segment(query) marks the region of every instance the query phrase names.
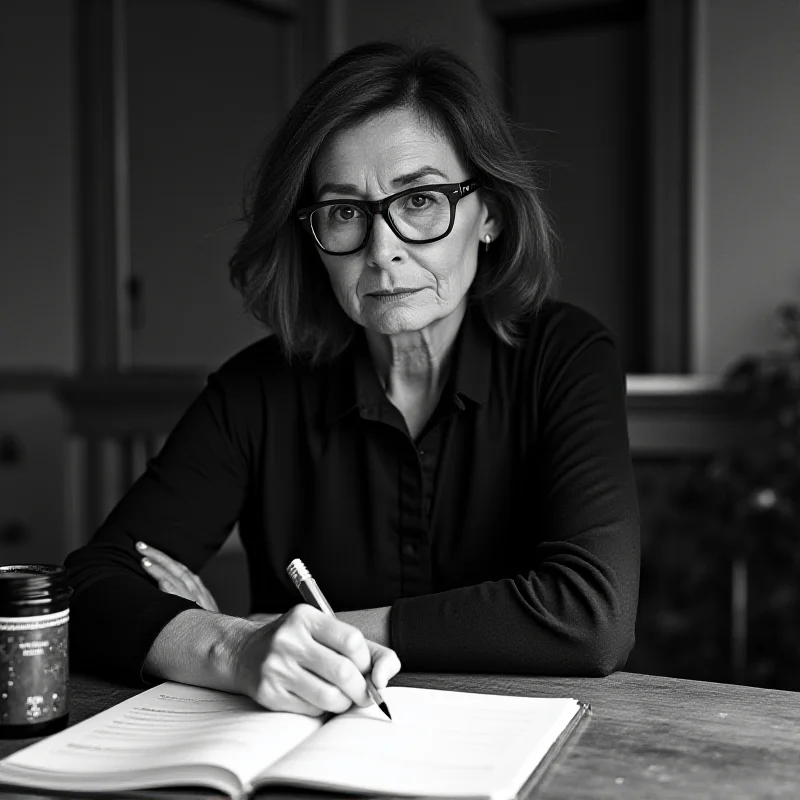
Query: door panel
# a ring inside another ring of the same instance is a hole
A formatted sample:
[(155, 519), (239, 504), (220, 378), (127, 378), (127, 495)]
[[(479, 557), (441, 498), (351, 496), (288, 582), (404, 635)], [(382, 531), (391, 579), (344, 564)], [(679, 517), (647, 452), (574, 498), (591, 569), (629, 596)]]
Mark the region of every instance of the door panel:
[(214, 367), (264, 332), (243, 315), (239, 296), (228, 282), (227, 262), (243, 227), (234, 221), (239, 214), (244, 175), (264, 140), (288, 109), (290, 73), (284, 20), (243, 4), (197, 0), (188, 4), (179, 0), (137, 0), (128, 4), (128, 33), (132, 274), (138, 283), (138, 298), (133, 306), (132, 361), (135, 367), (187, 366)]
[(647, 345), (646, 242), (647, 206), (645, 164), (646, 130), (644, 24), (636, 19), (589, 25), (565, 25), (554, 28), (530, 26), (508, 36), (507, 59), (512, 117), (519, 124), (519, 138), (541, 166), (546, 199), (561, 241), (559, 261), (561, 280), (560, 297), (594, 312), (617, 336), (626, 372), (646, 372)]

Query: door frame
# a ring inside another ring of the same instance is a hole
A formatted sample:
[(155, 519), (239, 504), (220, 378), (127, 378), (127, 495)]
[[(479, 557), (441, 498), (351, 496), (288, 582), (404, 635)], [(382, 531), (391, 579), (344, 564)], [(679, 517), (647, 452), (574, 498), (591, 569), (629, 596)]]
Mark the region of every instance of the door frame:
[(647, 214), (648, 218), (646, 331), (648, 342), (648, 374), (687, 374), (690, 370), (691, 314), (690, 279), (691, 168), (692, 52), (692, 27), (695, 0), (482, 0), (482, 7), (494, 25), (498, 67), (508, 109), (510, 100), (509, 41), (515, 36), (536, 26), (581, 26), (608, 22), (639, 14), (644, 14), (646, 33), (648, 138), (646, 144), (648, 179)]

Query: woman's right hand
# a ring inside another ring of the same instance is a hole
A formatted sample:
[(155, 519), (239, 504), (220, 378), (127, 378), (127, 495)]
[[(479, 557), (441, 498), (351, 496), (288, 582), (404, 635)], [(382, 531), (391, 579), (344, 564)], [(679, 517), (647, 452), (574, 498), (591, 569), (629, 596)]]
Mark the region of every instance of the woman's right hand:
[(354, 704), (365, 707), (373, 703), (367, 692), (364, 674), (370, 674), (376, 688), (381, 691), (400, 669), (400, 661), (393, 650), (366, 639), (358, 629), (307, 604), (298, 604), (273, 622), (249, 631), (239, 643), (233, 655), (235, 680), (239, 690), (270, 710), (292, 712), (318, 716), (328, 712), (341, 713)]

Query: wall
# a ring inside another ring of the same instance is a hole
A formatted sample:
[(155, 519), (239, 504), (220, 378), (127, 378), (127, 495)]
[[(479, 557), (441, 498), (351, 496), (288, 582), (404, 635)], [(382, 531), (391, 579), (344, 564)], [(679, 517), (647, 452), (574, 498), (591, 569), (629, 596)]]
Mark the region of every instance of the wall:
[(181, 0), (137, 0), (129, 5), (127, 18), (131, 236), (131, 270), (141, 282), (142, 315), (131, 336), (131, 364), (144, 368), (194, 367), (211, 370), (266, 332), (243, 312), (240, 294), (229, 283), (227, 261), (245, 227), (236, 221), (241, 213), (241, 191), (246, 174), (262, 144), (288, 108), (283, 27), (281, 20), (243, 3), (221, 3), (214, 0), (192, 0), (191, 24), (187, 24), (187, 4)]
[[(778, 342), (774, 320), (774, 306), (788, 297), (800, 298), (800, 180), (800, 4), (786, 0), (696, 0), (695, 59), (696, 79), (692, 144), (695, 169), (692, 216), (692, 372), (717, 373), (743, 352), (773, 347)], [(403, 37), (440, 43), (459, 52), (497, 90), (497, 54), (489, 22), (478, 0), (415, 0), (377, 5), (369, 0), (338, 0), (345, 17), (342, 45), (351, 46), (370, 39)]]
[(741, 353), (772, 348), (777, 342), (773, 308), (784, 299), (800, 299), (800, 97), (800, 4), (786, 0), (697, 0), (695, 159), (694, 259), (694, 371), (717, 373)]
[[(47, 388), (47, 374), (76, 369), (76, 268), (73, 7), (71, 0), (4, 0), (0, 5), (0, 106), (3, 110), (0, 158), (0, 435), (11, 430), (22, 443), (24, 460), (19, 467), (0, 466), (0, 529), (9, 520), (21, 520), (37, 538), (40, 558), (61, 558), (53, 542), (68, 541), (69, 453), (63, 416)], [(694, 366), (700, 372), (717, 372), (741, 351), (769, 347), (776, 342), (772, 308), (785, 297), (800, 296), (800, 103), (796, 92), (800, 75), (800, 5), (790, 0), (697, 0), (697, 97), (694, 133), (695, 181), (693, 270), (695, 275)], [(338, 34), (330, 39), (332, 52), (368, 39), (407, 36), (451, 46), (469, 60), (486, 81), (496, 81), (493, 35), (479, 0), (409, 0), (401, 4), (331, 0), (341, 10)], [(27, 557), (27, 545), (9, 549), (0, 540), (0, 562)]]
[[(695, 158), (693, 360), (696, 372), (718, 372), (741, 351), (768, 347), (776, 342), (772, 309), (783, 297), (800, 296), (800, 204), (800, 156), (800, 106), (796, 95), (800, 69), (800, 6), (788, 0), (697, 0), (696, 67), (697, 76), (694, 139)], [(74, 369), (76, 358), (75, 321), (75, 185), (73, 112), (72, 3), (67, 0), (4, 0), (0, 30), (0, 89), (4, 114), (3, 137), (7, 145), (0, 150), (0, 207), (3, 229), (0, 239), (0, 370)], [(479, 0), (411, 0), (377, 5), (369, 0), (337, 0), (343, 22), (335, 49), (377, 38), (404, 36), (438, 42), (458, 50), (489, 82), (493, 81), (495, 60), (491, 30)]]
[(488, 17), (482, 9), (481, 0), (404, 0), (400, 2), (376, 3), (372, 0), (340, 0), (336, 4), (343, 19), (340, 47), (345, 49), (368, 41), (386, 39), (445, 46), (455, 51), (468, 61), (485, 82), (499, 92), (495, 43)]
[(0, 106), (2, 113), (0, 160), (0, 323), (0, 369), (48, 369), (71, 370), (75, 364), (75, 287), (76, 239), (74, 201), (75, 192), (72, 19), (72, 3), (65, 0), (3, 0), (0, 22)]
[[(695, 146), (695, 368), (714, 372), (744, 348), (768, 345), (774, 338), (771, 312), (778, 299), (800, 293), (800, 232), (794, 222), (800, 215), (799, 177), (800, 107), (796, 95), (800, 64), (800, 5), (788, 0), (697, 0)], [(5, 116), (2, 135), (6, 144), (0, 152), (0, 207), (4, 227), (0, 241), (0, 369), (75, 368), (75, 238), (74, 213), (72, 8), (69, 0), (4, 0), (0, 30), (0, 89)], [(375, 38), (406, 36), (438, 42), (460, 51), (488, 81), (494, 80), (493, 38), (479, 0), (413, 0), (377, 5), (369, 0), (340, 0), (344, 22), (338, 48)]]
[[(193, 0), (195, 26), (186, 29), (186, 4), (129, 0), (133, 64), (150, 68), (132, 88), (134, 265), (146, 276), (145, 291), (156, 290), (145, 316), (150, 325), (133, 339), (136, 366), (213, 367), (263, 332), (242, 314), (239, 297), (228, 283), (225, 261), (233, 242), (230, 227), (207, 237), (236, 214), (244, 169), (276, 118), (276, 84), (285, 85), (281, 63), (285, 55), (278, 22), (248, 4)], [(0, 447), (11, 436), (22, 457), (13, 464), (0, 459), (0, 564), (27, 560), (58, 561), (90, 532), (77, 529), (76, 470), (81, 450), (67, 433), (67, 420), (51, 389), (54, 378), (77, 371), (78, 178), (74, 3), (69, 0), (4, 0), (0, 5), (0, 107), (2, 112), (0, 164)], [(182, 262), (179, 276), (163, 281), (173, 251)], [(195, 59), (180, 58), (180, 47), (169, 61), (169, 36)], [(149, 22), (143, 16), (155, 7), (162, 14)], [(167, 70), (170, 81), (160, 81), (155, 69)], [(225, 131), (213, 127), (228, 112)], [(173, 136), (159, 138), (158, 122)]]
[(0, 462), (0, 564), (30, 560), (61, 561), (70, 540), (67, 465), (70, 455), (63, 412), (49, 390), (49, 375), (74, 370), (76, 359), (76, 246), (72, 14), (72, 3), (67, 0), (5, 0), (0, 7), (0, 107), (2, 115), (0, 155), (0, 409), (0, 440), (10, 433), (20, 448), (20, 460), (13, 464)]

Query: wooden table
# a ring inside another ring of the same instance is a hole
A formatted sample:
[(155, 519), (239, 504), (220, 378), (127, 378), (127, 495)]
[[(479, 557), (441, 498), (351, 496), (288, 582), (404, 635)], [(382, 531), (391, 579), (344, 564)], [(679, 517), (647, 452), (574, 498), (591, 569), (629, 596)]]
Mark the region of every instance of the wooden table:
[[(652, 799), (719, 798), (800, 798), (800, 693), (624, 673), (600, 679), (407, 673), (397, 677), (391, 685), (535, 696), (568, 696), (591, 703), (592, 713), (578, 735), (561, 753), (535, 791), (535, 797), (570, 800), (586, 798)], [(71, 723), (78, 722), (135, 694), (136, 690), (81, 676), (72, 676), (70, 692)], [(166, 792), (140, 792), (140, 798), (208, 798), (222, 795), (191, 789)], [(0, 757), (36, 740), (0, 740)], [(10, 791), (0, 791), (2, 798), (49, 798), (57, 795)], [(269, 791), (258, 796), (282, 799), (301, 796)]]

